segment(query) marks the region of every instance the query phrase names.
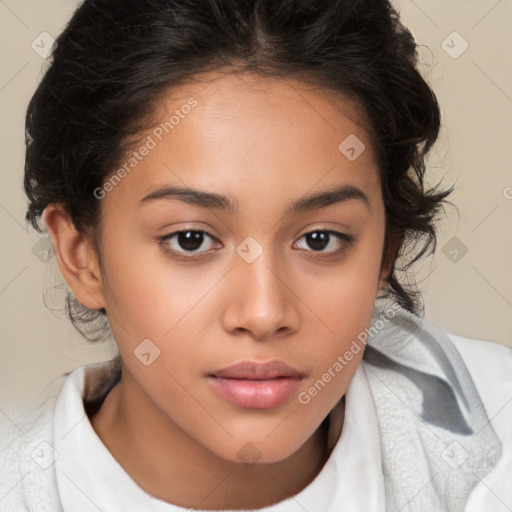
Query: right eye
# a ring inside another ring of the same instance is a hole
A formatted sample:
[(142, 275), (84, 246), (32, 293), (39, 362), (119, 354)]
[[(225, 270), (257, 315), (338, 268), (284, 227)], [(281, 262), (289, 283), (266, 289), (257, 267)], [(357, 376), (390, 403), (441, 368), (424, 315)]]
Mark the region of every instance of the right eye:
[[(184, 230), (180, 230), (164, 236), (160, 238), (160, 243), (165, 251), (172, 254), (175, 254), (180, 257), (193, 257), (197, 254), (201, 254), (207, 252), (213, 248), (211, 241), (216, 241), (218, 245), (217, 239), (212, 235), (205, 231), (201, 230), (186, 229)], [(204, 243), (210, 241), (210, 246), (205, 250), (200, 250), (204, 245)]]

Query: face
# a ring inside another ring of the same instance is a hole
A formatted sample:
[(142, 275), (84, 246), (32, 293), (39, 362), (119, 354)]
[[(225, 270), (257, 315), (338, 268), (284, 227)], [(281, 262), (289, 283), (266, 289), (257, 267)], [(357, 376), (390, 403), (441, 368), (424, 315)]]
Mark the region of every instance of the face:
[(206, 79), (174, 89), (157, 106), (158, 121), (120, 165), (117, 177), (101, 189), (101, 216), (102, 299), (126, 369), (149, 403), (160, 411), (172, 429), (179, 429), (204, 448), (225, 459), (239, 462), (244, 450), (254, 450), (261, 463), (283, 460), (301, 447), (344, 394), (364, 352), (352, 350), (352, 360), (342, 357), (369, 323), (380, 285), (385, 219), (379, 172), (373, 145), (354, 104), (289, 80), (229, 75)]

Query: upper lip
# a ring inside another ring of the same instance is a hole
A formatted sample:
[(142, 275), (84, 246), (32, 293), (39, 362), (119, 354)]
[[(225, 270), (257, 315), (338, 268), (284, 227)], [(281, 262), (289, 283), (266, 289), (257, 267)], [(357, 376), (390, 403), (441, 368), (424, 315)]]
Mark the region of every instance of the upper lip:
[(292, 378), (302, 378), (305, 376), (289, 365), (279, 360), (273, 360), (268, 362), (244, 361), (226, 367), (211, 374), (216, 377), (239, 379), (243, 379), (266, 380), (285, 377)]

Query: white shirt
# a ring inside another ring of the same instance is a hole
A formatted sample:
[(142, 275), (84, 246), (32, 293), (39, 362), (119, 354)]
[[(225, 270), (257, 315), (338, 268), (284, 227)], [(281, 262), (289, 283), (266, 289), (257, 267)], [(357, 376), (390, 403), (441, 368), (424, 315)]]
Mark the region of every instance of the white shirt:
[[(105, 512), (182, 512), (190, 510), (156, 499), (141, 489), (122, 468), (96, 434), (85, 412), (83, 401), (85, 372), (101, 375), (101, 369), (108, 363), (97, 363), (80, 367), (68, 376), (56, 400), (50, 399), (23, 421), (16, 422), (24, 432), (3, 423), (0, 440), (0, 453), (2, 464), (0, 483), (0, 512), (90, 512), (98, 510)], [(298, 511), (367, 512), (385, 512), (385, 496), (378, 425), (364, 362), (357, 370), (345, 396), (345, 418), (341, 435), (328, 460), (316, 478), (298, 494), (277, 504), (258, 510), (278, 512)], [(512, 351), (498, 344), (464, 338), (449, 334), (468, 368), (503, 447), (502, 456), (495, 468), (479, 483), (470, 496), (464, 512), (506, 512), (512, 510), (512, 397)]]

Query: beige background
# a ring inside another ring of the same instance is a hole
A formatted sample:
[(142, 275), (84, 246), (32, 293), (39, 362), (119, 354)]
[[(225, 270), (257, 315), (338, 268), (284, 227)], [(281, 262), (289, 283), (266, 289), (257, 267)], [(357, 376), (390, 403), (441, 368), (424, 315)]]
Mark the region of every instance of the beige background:
[[(419, 279), (424, 295), (427, 320), (455, 334), (512, 345), (512, 60), (509, 55), (512, 44), (512, 2), (491, 0), (402, 0), (396, 3), (418, 42), (423, 45), (421, 56), (424, 73), (438, 95), (443, 111), (443, 130), (436, 149), (429, 162), (432, 182), (444, 177), (446, 186), (456, 182), (457, 188), (451, 199), (461, 213), (450, 207), (440, 228), (438, 252), (419, 266)], [(24, 223), (26, 201), (22, 188), (24, 148), (24, 112), (46, 63), (30, 45), (43, 31), (57, 37), (76, 5), (73, 0), (45, 1), (0, 0), (0, 54), (1, 150), (0, 227), (2, 235), (2, 263), (0, 267), (0, 312), (1, 318), (0, 397), (5, 401), (50, 390), (61, 374), (89, 362), (107, 359), (114, 353), (111, 345), (90, 345), (79, 337), (61, 312), (50, 312), (43, 303), (43, 297), (60, 299), (58, 292), (53, 293), (58, 269), (54, 256), (47, 263), (41, 260), (41, 237)], [(467, 49), (458, 55), (467, 43)]]

